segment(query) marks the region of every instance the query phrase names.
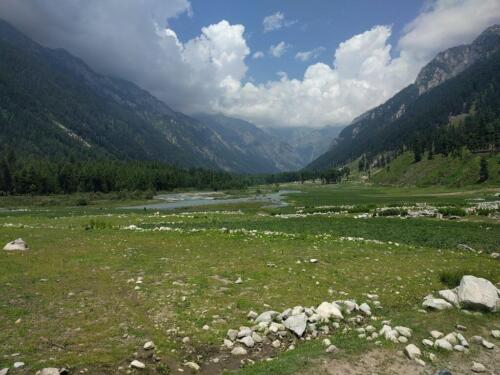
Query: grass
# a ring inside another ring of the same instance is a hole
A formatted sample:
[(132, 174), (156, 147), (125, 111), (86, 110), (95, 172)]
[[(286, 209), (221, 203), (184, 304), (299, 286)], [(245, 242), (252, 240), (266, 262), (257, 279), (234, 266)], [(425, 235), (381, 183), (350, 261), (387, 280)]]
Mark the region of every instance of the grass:
[[(500, 325), (499, 314), (488, 314), (472, 318), (456, 310), (424, 315), (417, 311), (424, 296), (433, 291), (455, 286), (464, 272), (487, 277), (493, 282), (500, 282), (498, 262), (487, 255), (461, 251), (456, 247), (459, 242), (487, 252), (498, 251), (500, 225), (497, 220), (483, 216), (466, 217), (461, 221), (375, 217), (355, 219), (356, 212), (425, 202), (436, 205), (466, 207), (471, 197), (490, 199), (495, 190), (464, 189), (460, 191), (445, 189), (385, 188), (359, 185), (325, 186), (305, 184), (287, 187), (303, 191), (289, 196), (290, 207), (279, 209), (264, 208), (259, 204), (202, 207), (159, 213), (119, 209), (115, 200), (102, 200), (86, 206), (75, 206), (71, 202), (78, 197), (66, 197), (68, 205), (20, 205), (16, 199), (4, 200), (4, 207), (26, 207), (19, 211), (0, 211), (0, 244), (22, 236), (32, 248), (26, 253), (0, 252), (0, 367), (11, 367), (14, 361), (22, 360), (30, 373), (44, 366), (67, 366), (77, 370), (88, 368), (91, 373), (120, 373), (119, 366), (126, 367), (146, 340), (153, 340), (158, 348), (159, 364), (148, 363), (147, 374), (165, 373), (165, 365), (176, 369), (187, 359), (202, 362), (220, 354), (220, 345), (228, 329), (247, 324), (247, 311), (282, 310), (296, 305), (313, 306), (323, 301), (349, 297), (364, 301), (364, 293), (377, 292), (384, 308), (379, 316), (413, 328), (418, 341), (431, 329), (450, 330), (456, 322), (464, 322), (471, 334)], [(276, 358), (272, 362), (260, 361), (239, 370), (243, 374), (293, 374), (324, 355), (324, 349), (317, 340), (298, 344), (294, 351), (269, 354)], [(373, 345), (350, 334), (334, 333), (331, 340), (342, 350), (341, 355), (350, 356), (370, 349)], [(351, 205), (350, 212), (327, 213), (325, 205)], [(285, 217), (300, 211), (311, 213), (322, 212), (319, 216)], [(178, 231), (152, 231), (159, 226), (167, 226)], [(133, 224), (145, 229), (140, 231), (122, 229)], [(363, 238), (370, 241), (340, 239), (347, 236)], [(191, 338), (189, 345), (181, 342), (185, 335)], [(315, 265), (306, 261), (311, 258), (319, 259)], [(233, 283), (239, 276), (244, 280), (242, 284)], [(211, 327), (208, 331), (201, 328), (206, 324)]]

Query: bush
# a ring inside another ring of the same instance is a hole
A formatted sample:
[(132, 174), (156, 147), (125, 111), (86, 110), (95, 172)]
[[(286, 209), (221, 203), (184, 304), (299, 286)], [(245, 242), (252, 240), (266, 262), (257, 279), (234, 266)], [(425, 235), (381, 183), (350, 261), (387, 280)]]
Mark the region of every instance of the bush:
[(378, 212), (378, 216), (406, 216), (408, 215), (408, 211), (404, 209), (394, 208), (390, 208)]
[(437, 211), (440, 213), (444, 216), (466, 216), (466, 213), (464, 209), (460, 207), (444, 207), (442, 208), (441, 208)]
[(463, 276), (467, 275), (471, 275), (487, 279), (495, 283), (497, 276), (491, 272), (486, 272), (481, 269), (460, 269), (458, 270), (448, 270), (440, 272), (439, 277), (440, 281), (445, 285), (451, 289), (455, 288), (455, 287), (459, 286), (461, 280)]
[(110, 228), (112, 228), (112, 225), (102, 221), (94, 220), (96, 219), (91, 219), (89, 223), (84, 225), (84, 228), (87, 230), (100, 230)]
[(88, 205), (88, 201), (84, 198), (79, 198), (78, 200), (77, 198), (76, 205), (79, 206), (86, 206)]

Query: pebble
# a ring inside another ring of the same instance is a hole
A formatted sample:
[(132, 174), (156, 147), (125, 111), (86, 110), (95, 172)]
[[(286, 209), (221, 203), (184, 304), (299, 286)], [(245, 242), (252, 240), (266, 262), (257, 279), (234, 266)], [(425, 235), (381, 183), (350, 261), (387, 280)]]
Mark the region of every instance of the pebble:
[(410, 359), (414, 359), (421, 356), (421, 352), (419, 348), (415, 345), (414, 344), (410, 344), (406, 346), (404, 350), (404, 354)]
[(251, 336), (246, 336), (238, 340), (238, 342), (243, 343), (246, 347), (250, 348), (254, 346), (256, 344)]
[(146, 350), (150, 350), (155, 348), (155, 343), (154, 345), (153, 341), (149, 341), (145, 343), (143, 347)]
[(186, 344), (190, 342), (190, 338), (188, 337), (184, 337), (182, 340), (183, 343)]
[(447, 340), (441, 339), (439, 339), (435, 341), (434, 346), (435, 348), (442, 349), (449, 351), (451, 351), (453, 350), (453, 346)]
[(438, 339), (443, 336), (443, 333), (434, 330), (430, 332), (431, 336), (435, 339)]
[(492, 343), (484, 339), (483, 339), (481, 343), (483, 347), (484, 347), (491, 350), (492, 349), (496, 346)]
[(281, 342), (279, 340), (275, 340), (272, 342), (272, 346), (275, 348), (279, 348), (281, 346)]
[(500, 339), (500, 330), (492, 330), (491, 332), (491, 336), (497, 339)]
[(238, 356), (242, 356), (247, 354), (247, 350), (242, 347), (238, 346), (231, 351), (232, 356), (233, 355)]
[(423, 341), (422, 339), (422, 344), (425, 346), (430, 347), (434, 346), (434, 342), (428, 339), (424, 339)]
[(327, 353), (335, 353), (339, 350), (338, 349), (335, 345), (330, 345), (330, 347), (329, 345), (325, 351)]
[(21, 368), (25, 366), (25, 363), (23, 362), (15, 362), (13, 365), (13, 367), (17, 369), (17, 368)]

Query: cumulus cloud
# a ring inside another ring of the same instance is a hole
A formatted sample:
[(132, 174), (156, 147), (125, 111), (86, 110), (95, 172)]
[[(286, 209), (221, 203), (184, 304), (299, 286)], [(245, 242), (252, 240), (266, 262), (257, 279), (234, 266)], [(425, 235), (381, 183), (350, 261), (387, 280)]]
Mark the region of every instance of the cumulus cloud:
[(291, 26), (297, 22), (298, 21), (292, 20), (286, 20), (285, 15), (281, 12), (277, 12), (264, 18), (263, 21), (264, 32), (268, 32)]
[(291, 47), (291, 46), (283, 41), (282, 41), (278, 43), (278, 44), (270, 46), (269, 51), (270, 55), (276, 58), (279, 58), (283, 56)]
[(305, 62), (309, 61), (309, 60), (318, 58), (326, 49), (323, 47), (318, 47), (308, 51), (303, 51), (297, 52), (296, 56), (295, 54), (295, 59)]
[[(415, 79), (419, 69), (440, 51), (455, 45), (472, 41), (487, 26), (500, 21), (500, 2), (496, 0), (433, 0), (406, 28), (394, 47), (388, 42), (392, 32), (391, 26), (377, 25), (350, 38), (328, 54), (334, 59), (309, 65), (300, 79), (291, 79), (282, 71), (277, 79), (263, 83), (253, 83), (247, 75), (247, 58), (261, 58), (264, 54), (259, 50), (252, 55), (245, 39), (245, 27), (224, 20), (201, 29), (199, 36), (183, 42), (168, 24), (168, 20), (192, 12), (189, 0), (44, 0), (1, 0), (0, 5), (1, 16), (37, 41), (51, 47), (64, 48), (88, 62), (97, 71), (134, 81), (176, 109), (190, 113), (204, 111), (218, 112), (252, 121), (260, 125), (274, 125), (316, 126), (348, 123), (354, 117), (386, 100)], [(269, 49), (271, 56), (281, 57), (291, 47), (283, 41)], [(269, 20), (269, 26), (273, 31), (286, 26), (288, 21), (279, 11), (274, 23)], [(300, 51), (295, 58), (309, 62), (315, 55), (311, 51)]]
[(253, 59), (260, 59), (264, 57), (264, 53), (262, 51), (259, 51), (255, 52), (252, 56)]

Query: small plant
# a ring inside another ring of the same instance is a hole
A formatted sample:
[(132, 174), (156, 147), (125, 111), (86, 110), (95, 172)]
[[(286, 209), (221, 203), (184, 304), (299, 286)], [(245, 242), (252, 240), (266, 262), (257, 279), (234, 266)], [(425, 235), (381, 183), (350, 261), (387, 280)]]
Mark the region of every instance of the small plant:
[(466, 216), (466, 212), (463, 208), (459, 207), (441, 207), (443, 208), (439, 208), (438, 212), (442, 214), (444, 216)]
[(101, 230), (109, 228), (113, 227), (111, 225), (102, 221), (94, 220), (96, 219), (91, 219), (89, 223), (84, 225), (85, 230)]

